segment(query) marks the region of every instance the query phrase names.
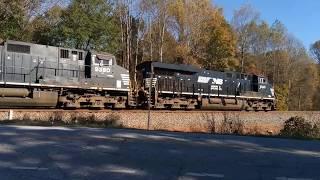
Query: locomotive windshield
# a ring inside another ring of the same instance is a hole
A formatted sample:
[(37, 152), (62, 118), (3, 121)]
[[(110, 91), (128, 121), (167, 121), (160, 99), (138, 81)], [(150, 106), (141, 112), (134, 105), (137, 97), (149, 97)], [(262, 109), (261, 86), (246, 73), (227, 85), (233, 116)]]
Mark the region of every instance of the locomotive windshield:
[(95, 64), (99, 64), (101, 66), (110, 66), (114, 63), (112, 63), (112, 58), (107, 58), (109, 59), (105, 58), (102, 58), (98, 56), (95, 58)]

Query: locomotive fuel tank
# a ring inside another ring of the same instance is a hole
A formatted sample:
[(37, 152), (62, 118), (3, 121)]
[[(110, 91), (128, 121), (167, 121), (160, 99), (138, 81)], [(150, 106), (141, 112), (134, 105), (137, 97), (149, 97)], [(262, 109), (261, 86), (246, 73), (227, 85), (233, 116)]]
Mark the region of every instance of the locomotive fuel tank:
[(22, 88), (21, 89), (15, 88), (0, 88), (0, 97), (26, 97), (28, 96), (30, 92), (29, 93), (28, 89)]
[(23, 95), (24, 91), (20, 91), (22, 92), (16, 93), (14, 97), (12, 95), (4, 97), (0, 97), (0, 107), (4, 108), (11, 107), (15, 108), (16, 107), (36, 107), (49, 108), (53, 108), (57, 106), (58, 97), (58, 93), (57, 92), (49, 91), (34, 91), (27, 97), (17, 97), (17, 95)]

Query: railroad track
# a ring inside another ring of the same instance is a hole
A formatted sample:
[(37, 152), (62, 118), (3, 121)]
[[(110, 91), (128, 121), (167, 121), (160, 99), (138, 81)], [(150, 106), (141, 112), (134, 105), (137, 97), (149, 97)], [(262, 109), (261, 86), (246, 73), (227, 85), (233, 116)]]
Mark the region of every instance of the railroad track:
[[(33, 112), (90, 112), (94, 113), (113, 112), (119, 113), (123, 112), (140, 113), (144, 112), (148, 114), (149, 110), (137, 109), (103, 109), (99, 110), (95, 109), (78, 109), (74, 110), (58, 109), (21, 109), (17, 108), (11, 109), (13, 108), (9, 109), (0, 109), (0, 111), (10, 111), (10, 110), (14, 111)], [(297, 113), (302, 111), (270, 111), (266, 112), (262, 111), (254, 112), (256, 111), (224, 111), (218, 110), (220, 111), (210, 110), (205, 110), (197, 109), (195, 110), (150, 110), (150, 112), (155, 113), (155, 112), (168, 113), (183, 113), (181, 112), (190, 113), (197, 113), (201, 112), (206, 113), (222, 113), (226, 112), (231, 113), (268, 113), (270, 114), (275, 112), (278, 113), (289, 113), (287, 112), (293, 113)], [(318, 111), (313, 111), (316, 112)]]

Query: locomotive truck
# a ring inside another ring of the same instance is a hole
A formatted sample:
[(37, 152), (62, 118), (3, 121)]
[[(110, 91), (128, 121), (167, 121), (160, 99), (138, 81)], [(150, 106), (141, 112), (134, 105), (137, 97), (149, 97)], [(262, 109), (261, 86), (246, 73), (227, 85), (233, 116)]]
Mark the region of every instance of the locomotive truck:
[(275, 110), (275, 94), (272, 86), (264, 76), (234, 72), (221, 72), (202, 69), (194, 66), (182, 64), (169, 64), (152, 61), (143, 62), (137, 66), (137, 85), (133, 89), (130, 83), (130, 78), (128, 70), (118, 65), (115, 56), (109, 53), (50, 46), (9, 40), (0, 45), (0, 108), (18, 108), (23, 107), (28, 108), (63, 108), (67, 109), (90, 108), (102, 109), (107, 108), (118, 109), (132, 108), (177, 109), (250, 110), (263, 111)]

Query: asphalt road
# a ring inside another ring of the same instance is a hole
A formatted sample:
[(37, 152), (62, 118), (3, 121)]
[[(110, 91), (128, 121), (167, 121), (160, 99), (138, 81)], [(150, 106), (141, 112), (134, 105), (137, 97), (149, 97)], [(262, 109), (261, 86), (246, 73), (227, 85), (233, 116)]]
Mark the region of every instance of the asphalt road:
[(17, 126), (0, 126), (0, 180), (25, 180), (42, 179), (47, 180), (92, 179), (96, 180), (113, 179), (168, 179), (191, 180), (197, 179), (260, 180), (320, 180), (320, 141), (307, 141), (272, 138), (264, 138), (199, 134), (194, 134), (159, 132), (150, 132), (134, 130), (78, 128), (56, 128)]

